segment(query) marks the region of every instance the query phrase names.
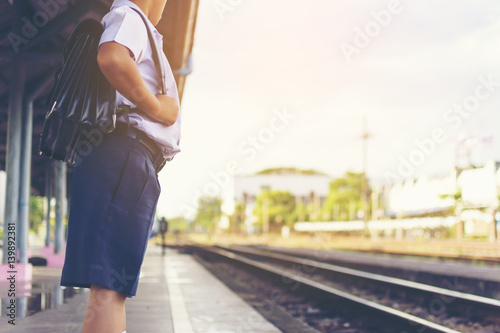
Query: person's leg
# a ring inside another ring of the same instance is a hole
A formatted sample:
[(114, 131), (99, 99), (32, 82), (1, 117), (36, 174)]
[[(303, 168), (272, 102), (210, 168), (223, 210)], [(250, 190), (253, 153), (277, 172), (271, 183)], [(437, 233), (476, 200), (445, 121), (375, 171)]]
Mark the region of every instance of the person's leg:
[(89, 301), (83, 327), (83, 333), (122, 333), (126, 328), (125, 307), (126, 295), (106, 288), (98, 285), (91, 285)]

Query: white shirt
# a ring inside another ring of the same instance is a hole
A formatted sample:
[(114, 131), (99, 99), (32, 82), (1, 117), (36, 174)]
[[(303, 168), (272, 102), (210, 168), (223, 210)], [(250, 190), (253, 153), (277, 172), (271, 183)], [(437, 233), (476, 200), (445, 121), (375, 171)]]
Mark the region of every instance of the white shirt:
[[(142, 12), (140, 8), (132, 2), (127, 0), (115, 0), (109, 13), (103, 17), (101, 22), (104, 28), (99, 45), (105, 42), (113, 41), (125, 46), (129, 49), (148, 88), (155, 94), (161, 93), (161, 79), (157, 72), (153, 58), (153, 50), (150, 44), (148, 33), (140, 14), (130, 8), (134, 8)], [(170, 161), (180, 150), (179, 146), (180, 138), (180, 110), (174, 125), (168, 126), (155, 120), (143, 112), (129, 114), (130, 125), (142, 131), (157, 143), (162, 150), (165, 158)], [(173, 73), (165, 55), (161, 52), (162, 60), (165, 65), (165, 87), (167, 96), (176, 98), (179, 103), (178, 92)], [(156, 29), (149, 20), (146, 21), (150, 26), (160, 50), (163, 50), (163, 37)], [(116, 105), (129, 105), (135, 108), (134, 104), (117, 91), (116, 96)], [(125, 118), (121, 117), (117, 121), (125, 122)]]

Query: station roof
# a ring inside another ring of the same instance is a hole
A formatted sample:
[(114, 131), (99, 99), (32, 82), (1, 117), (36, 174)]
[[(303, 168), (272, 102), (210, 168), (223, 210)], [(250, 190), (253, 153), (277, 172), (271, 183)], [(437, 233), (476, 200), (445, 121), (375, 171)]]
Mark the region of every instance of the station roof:
[[(51, 160), (38, 155), (39, 138), (47, 108), (48, 96), (54, 83), (55, 74), (62, 64), (62, 47), (76, 23), (85, 18), (101, 19), (109, 10), (113, 0), (0, 0), (0, 169), (5, 170), (9, 91), (9, 82), (12, 76), (11, 66), (14, 59), (22, 62), (21, 68), (26, 75), (23, 101), (34, 97), (32, 160), (32, 188), (36, 194), (44, 194), (46, 167)], [(199, 0), (168, 0), (164, 14), (156, 29), (164, 36), (164, 51), (173, 70), (181, 99), (185, 82), (185, 77), (190, 71), (190, 56), (193, 46), (193, 39)], [(13, 1), (20, 1), (20, 14), (14, 10)], [(13, 36), (15, 26), (23, 32), (22, 36)]]

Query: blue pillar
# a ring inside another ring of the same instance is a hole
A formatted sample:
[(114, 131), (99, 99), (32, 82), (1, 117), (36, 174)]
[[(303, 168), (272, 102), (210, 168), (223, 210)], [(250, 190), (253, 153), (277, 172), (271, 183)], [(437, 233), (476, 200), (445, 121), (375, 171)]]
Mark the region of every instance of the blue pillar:
[(51, 204), (51, 180), (52, 182), (51, 171), (52, 165), (50, 161), (47, 165), (46, 169), (45, 190), (45, 196), (47, 201), (46, 204), (46, 231), (45, 246), (49, 246), (50, 244), (50, 226)]
[(56, 201), (55, 214), (55, 232), (54, 253), (61, 253), (65, 237), (64, 232), (64, 222), (66, 203), (66, 166), (65, 162), (60, 161), (56, 161), (54, 164), (55, 197)]
[(6, 164), (6, 191), (3, 240), (4, 248), (2, 262), (7, 264), (9, 255), (7, 250), (9, 242), (8, 231), (15, 231), (17, 239), (19, 199), (19, 182), (21, 154), (21, 136), (22, 128), (21, 124), (22, 116), (22, 98), (24, 90), (25, 71), (22, 65), (14, 58), (11, 64), (9, 95), (7, 133)]
[(32, 139), (33, 104), (30, 100), (23, 108), (22, 127), (21, 159), (20, 178), (19, 203), (19, 224), (17, 232), (18, 241), (19, 259), (19, 263), (28, 263), (27, 251), (28, 247), (29, 221), (30, 192), (31, 186), (31, 173)]

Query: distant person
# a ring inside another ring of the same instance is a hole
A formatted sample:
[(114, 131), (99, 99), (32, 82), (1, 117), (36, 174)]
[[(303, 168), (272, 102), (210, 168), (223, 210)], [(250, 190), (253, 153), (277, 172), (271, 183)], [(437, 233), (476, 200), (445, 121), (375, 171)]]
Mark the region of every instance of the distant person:
[(160, 232), (162, 239), (162, 255), (164, 255), (166, 246), (165, 239), (166, 234), (168, 231), (168, 221), (163, 217), (160, 222)]
[(117, 105), (127, 105), (138, 109), (127, 118), (120, 117), (113, 132), (104, 136), (101, 144), (95, 146), (89, 155), (81, 158), (74, 170), (65, 264), (62, 271), (61, 285), (90, 288), (90, 295), (82, 333), (121, 333), (126, 331), (125, 304), (127, 297), (135, 296), (148, 239), (152, 229), (160, 188), (157, 175), (165, 162), (173, 158), (179, 151), (180, 125), (179, 102), (176, 84), (166, 57), (162, 53), (160, 60), (164, 63), (166, 70), (165, 84), (166, 94), (161, 94), (161, 79), (156, 69), (152, 47), (145, 24), (137, 10), (141, 11), (147, 18), (155, 41), (162, 51), (162, 37), (154, 27), (159, 22), (165, 7), (167, 0), (114, 0), (110, 11), (102, 20), (104, 31), (101, 38), (97, 59), (102, 72), (117, 91)]

